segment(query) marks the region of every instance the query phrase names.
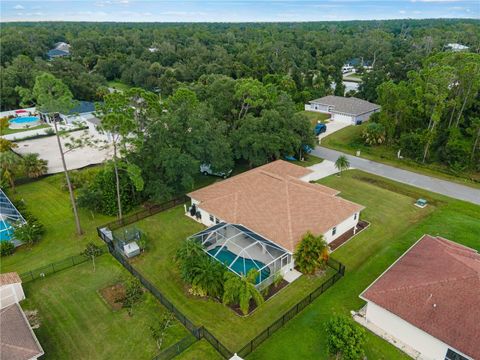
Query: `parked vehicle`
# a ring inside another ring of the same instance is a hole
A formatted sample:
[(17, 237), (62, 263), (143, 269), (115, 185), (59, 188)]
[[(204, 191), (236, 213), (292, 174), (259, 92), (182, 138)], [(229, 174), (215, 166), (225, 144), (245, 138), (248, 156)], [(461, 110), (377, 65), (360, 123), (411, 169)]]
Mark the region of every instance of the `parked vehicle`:
[(302, 147), (304, 152), (308, 153), (308, 154), (312, 152), (313, 151), (313, 147), (312, 149), (311, 147), (307, 145), (303, 145)]
[(217, 177), (227, 178), (232, 173), (232, 169), (229, 170), (225, 172), (215, 172), (211, 169), (211, 165), (207, 164), (201, 164), (200, 167), (200, 171), (203, 175), (207, 176), (208, 175), (219, 176)]
[(287, 155), (283, 157), (286, 159), (284, 160), (293, 161), (297, 161), (297, 159), (293, 156)]
[(325, 132), (326, 132), (327, 129), (326, 124), (320, 123), (319, 123), (315, 125), (314, 132), (316, 136), (317, 136)]

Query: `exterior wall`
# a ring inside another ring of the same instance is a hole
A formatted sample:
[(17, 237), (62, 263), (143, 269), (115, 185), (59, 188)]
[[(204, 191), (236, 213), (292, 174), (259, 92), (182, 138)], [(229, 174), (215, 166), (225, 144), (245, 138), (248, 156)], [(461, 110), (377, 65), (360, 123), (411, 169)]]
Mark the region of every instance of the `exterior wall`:
[(327, 243), (327, 244), (333, 241), (343, 234), (357, 225), (359, 220), (360, 214), (361, 213), (357, 213), (356, 220), (354, 215), (351, 216), (336, 226), (336, 231), (335, 235), (332, 235), (332, 232), (333, 228), (328, 230), (327, 232), (323, 234), (324, 238)]
[(0, 308), (3, 308), (19, 302), (25, 298), (25, 296), (21, 283), (11, 284), (5, 285), (0, 287)]
[(368, 120), (372, 114), (373, 114), (380, 111), (380, 109), (379, 109), (360, 115), (355, 117), (355, 124), (357, 120), (359, 120), (363, 122)]
[(317, 104), (313, 103), (309, 103), (311, 104), (305, 104), (305, 110), (308, 111), (312, 111), (317, 112), (330, 114), (329, 107), (326, 105)]
[(212, 222), (210, 219), (210, 216), (211, 214), (204, 210), (199, 207), (199, 201), (195, 200), (196, 199), (191, 199), (192, 203), (192, 205), (196, 205), (198, 213), (199, 211), (201, 215), (201, 217), (200, 222), (206, 226), (209, 227), (215, 224), (215, 216)]
[[(422, 354), (420, 359), (425, 360), (444, 360), (448, 347), (460, 354), (463, 354), (454, 348), (446, 344), (390, 312), (372, 302), (368, 301), (367, 304), (366, 317), (367, 321), (372, 323), (400, 341), (410, 346)], [(467, 358), (470, 357), (463, 355)]]

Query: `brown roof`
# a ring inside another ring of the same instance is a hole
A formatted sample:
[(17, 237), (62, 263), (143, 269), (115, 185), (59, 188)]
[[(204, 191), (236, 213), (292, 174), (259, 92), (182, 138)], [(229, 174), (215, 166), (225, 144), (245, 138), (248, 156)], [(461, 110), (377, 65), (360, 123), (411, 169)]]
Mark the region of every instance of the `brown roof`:
[(188, 195), (192, 198), (201, 202), (199, 207), (226, 222), (241, 224), (269, 239), (292, 252), (303, 235), (308, 231), (318, 234), (322, 234), (364, 208), (359, 205), (335, 196), (339, 191), (317, 184), (311, 184), (298, 179), (309, 174), (311, 170), (280, 160), (268, 164), (193, 192)]
[(0, 274), (0, 286), (18, 283), (20, 283), (22, 282), (17, 272), (10, 272), (8, 273), (4, 273)]
[(424, 235), (421, 239), (369, 287), (362, 293), (361, 297), (373, 302), (440, 340), (469, 356), (480, 360), (480, 347), (477, 342), (480, 337), (480, 254), (474, 250), (439, 237)]
[(16, 303), (0, 310), (0, 351), (2, 360), (25, 360), (35, 358), (43, 354), (43, 350), (37, 340), (22, 310), (19, 305)]

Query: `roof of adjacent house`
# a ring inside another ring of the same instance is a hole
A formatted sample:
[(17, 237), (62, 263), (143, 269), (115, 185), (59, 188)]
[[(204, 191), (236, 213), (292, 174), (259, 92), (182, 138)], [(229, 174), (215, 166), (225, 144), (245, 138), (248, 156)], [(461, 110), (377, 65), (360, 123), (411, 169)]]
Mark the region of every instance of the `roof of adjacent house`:
[(0, 310), (0, 351), (2, 359), (21, 360), (26, 360), (38, 357), (44, 353), (23, 312), (19, 305), (16, 303)]
[(379, 109), (380, 107), (379, 105), (369, 102), (365, 100), (353, 97), (345, 97), (329, 95), (321, 98), (310, 101), (310, 103), (315, 103), (324, 105), (333, 106), (333, 111), (343, 113), (354, 115), (358, 115), (373, 111)]
[(68, 56), (70, 52), (62, 50), (58, 49), (52, 49), (47, 52), (47, 56), (50, 57)]
[(10, 272), (8, 273), (4, 273), (0, 274), (0, 286), (8, 285), (11, 284), (20, 283), (22, 282), (20, 277), (19, 277), (18, 273), (14, 272)]
[(359, 296), (378, 305), (438, 339), (471, 357), (480, 359), (480, 348), (477, 343), (480, 336), (480, 254), (476, 251), (443, 238), (425, 235)]
[(311, 170), (280, 160), (268, 164), (206, 187), (188, 194), (191, 198), (200, 202), (200, 208), (212, 214), (226, 222), (244, 225), (257, 233), (281, 246), (287, 250), (293, 252), (304, 234), (309, 231), (315, 234), (323, 234), (365, 207), (335, 196), (340, 192), (331, 188), (318, 184), (312, 184), (299, 179), (309, 174)]

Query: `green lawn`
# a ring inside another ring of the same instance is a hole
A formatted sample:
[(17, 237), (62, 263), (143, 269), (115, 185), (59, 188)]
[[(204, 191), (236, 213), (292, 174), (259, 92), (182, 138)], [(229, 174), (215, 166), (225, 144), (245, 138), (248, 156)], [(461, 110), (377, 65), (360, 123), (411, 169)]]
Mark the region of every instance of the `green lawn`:
[(121, 82), (122, 81), (108, 81), (107, 83), (108, 87), (113, 88), (117, 90), (124, 91), (128, 90), (132, 87), (131, 86)]
[(307, 155), (303, 162), (298, 160), (294, 161), (290, 161), (294, 164), (299, 165), (304, 167), (308, 167), (323, 162), (323, 159), (313, 155)]
[(3, 258), (1, 262), (1, 272), (16, 271), (20, 273), (78, 254), (84, 249), (87, 243), (93, 241), (99, 245), (103, 244), (96, 234), (96, 226), (111, 221), (112, 217), (96, 214), (92, 216), (90, 212), (80, 209), (81, 222), (85, 234), (80, 237), (76, 235), (73, 217), (67, 192), (61, 189), (63, 174), (58, 174), (27, 184), (17, 187), (16, 193), (9, 191), (8, 196), (25, 202), (26, 208), (44, 225), (46, 232), (39, 243), (30, 248), (25, 246), (18, 248), (14, 254)]
[(358, 126), (350, 126), (342, 129), (322, 139), (322, 146), (344, 152), (353, 155), (359, 150), (361, 151), (361, 157), (390, 165), (407, 170), (442, 179), (477, 188), (480, 188), (480, 173), (474, 173), (454, 174), (445, 166), (437, 164), (421, 164), (409, 159), (397, 159), (397, 150), (391, 147), (383, 146), (366, 146), (361, 136), (363, 130), (368, 123)]
[(315, 126), (319, 121), (323, 123), (326, 123), (326, 120), (330, 119), (330, 115), (328, 114), (321, 113), (310, 111), (301, 111), (300, 113), (304, 115), (309, 119), (313, 126)]
[(6, 135), (23, 132), (25, 131), (36, 130), (46, 128), (50, 128), (50, 125), (46, 124), (44, 124), (37, 126), (28, 128), (20, 129), (16, 129), (6, 128), (0, 129), (0, 135)]
[[(390, 265), (425, 233), (440, 235), (480, 251), (480, 207), (475, 205), (455, 200), (358, 171), (354, 170), (344, 173), (342, 177), (334, 176), (323, 179), (321, 183), (341, 190), (341, 196), (367, 206), (361, 217), (371, 222), (371, 227), (334, 252), (334, 257), (346, 264), (346, 276), (320, 297), (286, 326), (260, 346), (248, 359), (327, 359), (324, 325), (330, 316), (341, 313), (347, 314), (352, 310), (358, 310), (364, 303), (357, 296)], [(403, 353), (369, 332), (365, 348), (368, 359), (409, 359)], [(419, 197), (427, 198), (433, 204), (424, 209), (415, 208), (412, 203)]]
[(188, 348), (183, 352), (174, 358), (176, 360), (222, 360), (224, 359), (213, 347), (207, 340), (203, 339), (198, 341)]
[[(249, 317), (240, 317), (229, 308), (218, 302), (199, 298), (188, 295), (186, 286), (181, 279), (176, 265), (173, 260), (176, 250), (187, 237), (201, 230), (204, 226), (185, 216), (183, 205), (155, 215), (134, 224), (134, 225), (145, 232), (150, 240), (149, 247), (146, 252), (132, 261), (133, 265), (148, 279), (193, 322), (198, 326), (203, 325), (232, 351), (237, 351), (250, 340), (276, 320), (286, 311), (323, 282), (326, 277), (302, 277), (281, 291), (258, 308)], [(332, 269), (328, 274), (334, 273)]]
[[(158, 323), (166, 311), (154, 297), (147, 292), (143, 301), (134, 307), (133, 316), (129, 316), (125, 308), (114, 312), (99, 294), (99, 290), (129, 278), (130, 274), (110, 255), (103, 255), (97, 259), (96, 271), (93, 272), (92, 263), (88, 262), (50, 276), (42, 280), (37, 280), (23, 285), (27, 300), (22, 302), (22, 308), (31, 310), (37, 309), (42, 326), (35, 331), (46, 355), (43, 359), (152, 359), (158, 352), (155, 342), (152, 338), (149, 327)], [(173, 327), (167, 330), (162, 350), (189, 334), (180, 323), (175, 322)]]

